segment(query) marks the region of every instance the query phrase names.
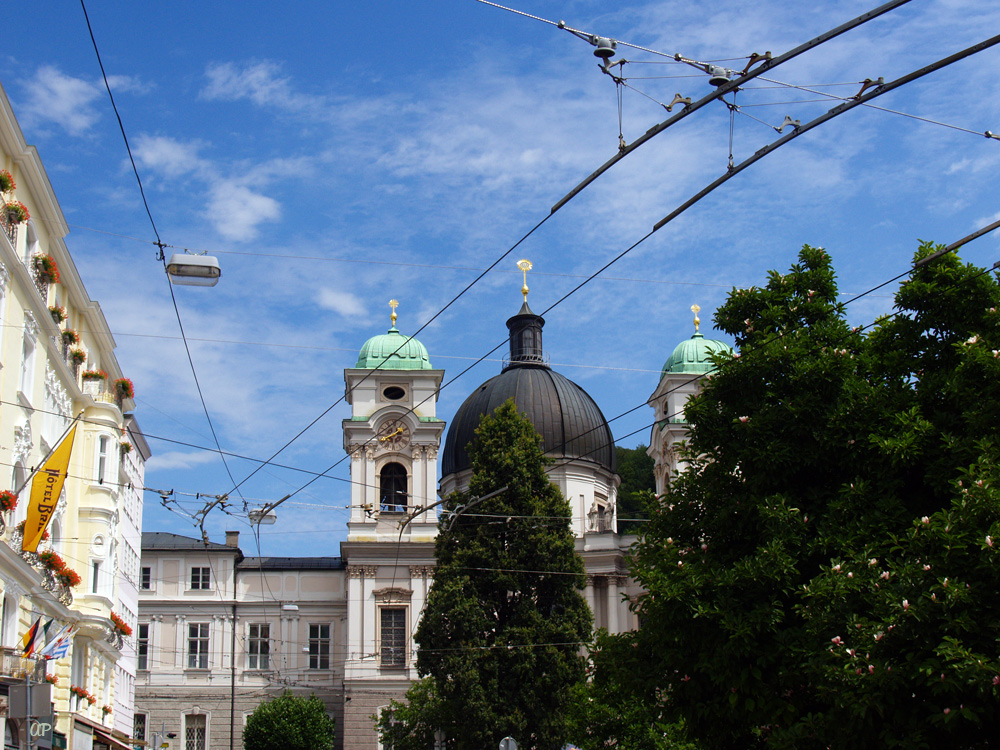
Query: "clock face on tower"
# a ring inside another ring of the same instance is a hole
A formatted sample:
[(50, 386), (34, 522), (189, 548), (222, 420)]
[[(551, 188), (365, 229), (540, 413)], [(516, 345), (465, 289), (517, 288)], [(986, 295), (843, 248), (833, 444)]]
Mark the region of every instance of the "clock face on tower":
[(387, 450), (400, 450), (408, 444), (410, 437), (410, 432), (406, 423), (399, 419), (392, 418), (384, 422), (379, 428), (377, 432), (377, 437), (378, 445)]

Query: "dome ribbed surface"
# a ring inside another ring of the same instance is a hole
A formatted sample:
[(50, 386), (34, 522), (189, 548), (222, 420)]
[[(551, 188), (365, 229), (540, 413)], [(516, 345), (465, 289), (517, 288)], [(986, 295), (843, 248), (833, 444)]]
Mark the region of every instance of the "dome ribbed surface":
[(491, 413), (509, 399), (513, 399), (518, 412), (527, 416), (541, 436), (545, 453), (552, 458), (571, 458), (593, 462), (612, 472), (616, 470), (614, 440), (610, 428), (597, 405), (583, 389), (562, 375), (544, 366), (513, 366), (485, 383), (469, 396), (457, 412), (449, 427), (442, 459), (442, 475), (446, 476), (471, 468), (467, 448), (483, 415)]
[(715, 366), (711, 358), (717, 353), (733, 353), (732, 348), (724, 342), (705, 338), (701, 333), (697, 332), (691, 338), (685, 340), (678, 344), (664, 365), (661, 371), (661, 378), (668, 373), (681, 373), (704, 374), (711, 372)]
[(417, 339), (400, 334), (394, 326), (387, 333), (372, 337), (364, 344), (360, 351), (355, 369), (408, 370), (433, 370), (427, 349)]

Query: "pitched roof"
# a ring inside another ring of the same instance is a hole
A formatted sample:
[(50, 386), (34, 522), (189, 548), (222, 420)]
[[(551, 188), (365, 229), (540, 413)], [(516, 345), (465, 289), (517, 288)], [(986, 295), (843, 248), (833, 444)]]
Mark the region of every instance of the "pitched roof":
[(268, 570), (279, 569), (296, 570), (319, 569), (342, 569), (347, 566), (341, 557), (246, 557), (237, 567), (241, 570), (249, 569), (256, 570)]
[(186, 550), (209, 551), (226, 551), (241, 555), (239, 548), (213, 542), (205, 542), (198, 539), (167, 532), (142, 532), (141, 539), (141, 549), (146, 550)]

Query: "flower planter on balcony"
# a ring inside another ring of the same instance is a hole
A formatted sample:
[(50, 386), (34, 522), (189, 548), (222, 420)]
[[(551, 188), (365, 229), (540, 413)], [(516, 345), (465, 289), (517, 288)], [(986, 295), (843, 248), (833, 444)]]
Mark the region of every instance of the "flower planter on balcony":
[(92, 396), (96, 400), (104, 401), (105, 389), (107, 378), (107, 374), (102, 370), (87, 370), (82, 373), (82, 388), (84, 393)]

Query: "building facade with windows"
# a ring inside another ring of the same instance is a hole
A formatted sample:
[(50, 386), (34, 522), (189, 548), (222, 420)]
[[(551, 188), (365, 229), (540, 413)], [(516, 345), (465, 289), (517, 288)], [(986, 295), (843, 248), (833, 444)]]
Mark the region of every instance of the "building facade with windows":
[[(5, 622), (1, 635), (5, 665), (13, 665), (11, 650), (35, 619), (52, 620), (51, 635), (64, 626), (72, 626), (74, 635), (67, 656), (48, 662), (48, 675), (57, 681), (52, 690), (55, 722), (54, 745), (79, 750), (126, 746), (133, 702), (126, 630), (135, 629), (138, 599), (135, 583), (142, 515), (141, 488), (149, 449), (134, 418), (131, 383), (125, 379), (115, 356), (115, 341), (98, 303), (90, 298), (66, 245), (68, 227), (36, 149), (26, 142), (5, 94), (0, 88), (0, 446), (4, 449), (0, 489), (20, 494), (15, 508), (2, 513), (0, 572)], [(75, 424), (75, 431), (66, 480), (51, 517), (47, 535), (35, 553), (21, 553), (22, 532), (17, 526), (26, 519), (31, 476)]]
[(136, 705), (132, 734), (134, 739), (157, 744), (167, 741), (186, 750), (241, 747), (244, 721), (259, 703), (286, 690), (322, 698), (335, 718), (341, 716), (345, 659), (343, 637), (347, 615), (345, 564), (337, 557), (244, 557), (238, 545), (238, 532), (228, 532), (225, 545), (167, 533), (145, 532), (143, 536), (139, 580), (140, 614), (136, 640), (137, 660)]

